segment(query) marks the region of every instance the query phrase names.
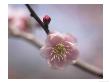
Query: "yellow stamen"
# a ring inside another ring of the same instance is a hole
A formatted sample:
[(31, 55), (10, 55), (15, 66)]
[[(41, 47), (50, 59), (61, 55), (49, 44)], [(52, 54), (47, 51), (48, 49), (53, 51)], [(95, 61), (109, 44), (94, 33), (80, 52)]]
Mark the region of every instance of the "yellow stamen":
[(53, 50), (54, 54), (59, 55), (63, 55), (66, 51), (65, 46), (61, 43), (60, 43), (56, 45)]

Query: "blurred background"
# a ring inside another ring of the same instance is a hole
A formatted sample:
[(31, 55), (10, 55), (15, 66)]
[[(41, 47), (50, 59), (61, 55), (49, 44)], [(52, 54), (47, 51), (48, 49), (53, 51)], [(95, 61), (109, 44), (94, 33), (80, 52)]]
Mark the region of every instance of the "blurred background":
[[(70, 5), (64, 4), (34, 4), (30, 6), (35, 10), (35, 11), (41, 19), (45, 15), (49, 15), (51, 18), (51, 22), (49, 25), (50, 30), (54, 31), (55, 30), (56, 30), (63, 33), (70, 33), (76, 37), (77, 38), (80, 52), (80, 59), (103, 70), (103, 5), (101, 4), (68, 4)], [(17, 38), (10, 38), (9, 36), (8, 41), (8, 78), (11, 79), (94, 79), (98, 78), (81, 70), (74, 66), (69, 66), (64, 68), (64, 70), (54, 70), (48, 67), (46, 60), (40, 56), (40, 52), (39, 49), (27, 42), (21, 39)], [(39, 25), (36, 25), (33, 30), (33, 34), (42, 42), (46, 39), (46, 35)], [(26, 5), (18, 5), (20, 4), (13, 5), (9, 4), (8, 7), (9, 12), (12, 9), (18, 10), (22, 10), (27, 12), (27, 14), (31, 14), (30, 13), (26, 7), (24, 6)]]

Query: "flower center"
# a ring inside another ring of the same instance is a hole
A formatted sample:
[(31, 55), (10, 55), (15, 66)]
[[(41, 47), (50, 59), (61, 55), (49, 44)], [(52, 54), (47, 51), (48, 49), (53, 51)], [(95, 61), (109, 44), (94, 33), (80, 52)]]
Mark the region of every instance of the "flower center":
[(63, 55), (66, 51), (65, 46), (61, 43), (60, 43), (56, 45), (53, 50), (54, 54), (59, 55)]

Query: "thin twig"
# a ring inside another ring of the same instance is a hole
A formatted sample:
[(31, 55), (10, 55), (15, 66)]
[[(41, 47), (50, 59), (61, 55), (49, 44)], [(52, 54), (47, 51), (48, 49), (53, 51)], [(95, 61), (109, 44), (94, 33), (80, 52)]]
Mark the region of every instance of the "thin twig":
[(100, 78), (103, 78), (103, 73), (101, 69), (96, 68), (96, 67), (89, 64), (83, 61), (79, 60), (75, 61), (73, 61), (73, 64), (71, 64), (86, 72), (91, 74)]
[(49, 34), (49, 30), (44, 24), (38, 16), (34, 11), (29, 4), (26, 4), (26, 6), (30, 12), (32, 17), (35, 18), (38, 23), (39, 23), (46, 33), (47, 34)]
[(30, 12), (32, 17), (34, 17), (39, 24), (43, 27), (44, 27), (43, 23), (38, 16), (34, 11), (29, 4), (26, 4), (26, 6)]

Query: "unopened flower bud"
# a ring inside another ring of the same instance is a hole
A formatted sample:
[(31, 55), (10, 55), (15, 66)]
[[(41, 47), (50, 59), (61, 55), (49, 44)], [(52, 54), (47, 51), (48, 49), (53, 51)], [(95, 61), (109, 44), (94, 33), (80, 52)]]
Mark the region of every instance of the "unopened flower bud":
[(47, 15), (46, 14), (43, 18), (43, 22), (47, 24), (49, 24), (51, 20), (51, 18)]

